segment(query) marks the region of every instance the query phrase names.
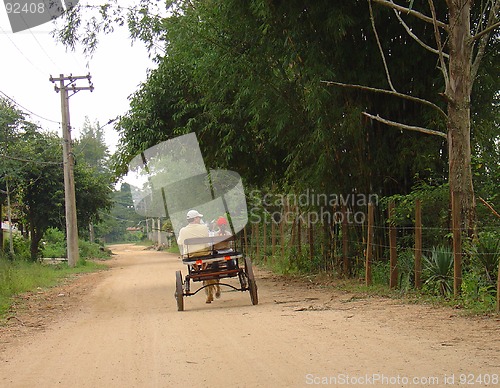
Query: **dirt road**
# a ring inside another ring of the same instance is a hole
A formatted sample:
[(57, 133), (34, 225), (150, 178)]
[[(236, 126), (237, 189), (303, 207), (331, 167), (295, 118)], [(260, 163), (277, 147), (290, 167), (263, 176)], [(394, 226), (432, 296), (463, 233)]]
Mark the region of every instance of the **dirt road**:
[(263, 271), (256, 272), (259, 289), (259, 305), (251, 306), (249, 293), (223, 291), (222, 298), (206, 305), (203, 293), (185, 299), (185, 312), (178, 312), (174, 297), (175, 269), (186, 270), (175, 255), (152, 251), (130, 245), (113, 246), (115, 254), (109, 271), (84, 276), (61, 288), (37, 293), (28, 299), (29, 311), (19, 310), (17, 316), (0, 329), (0, 387), (300, 387), (327, 383), (333, 386), (440, 386), (470, 382), (475, 386), (500, 386), (500, 319), (474, 319), (457, 316), (454, 311), (404, 304), (395, 300), (377, 298), (359, 299), (338, 291), (325, 292), (315, 285), (290, 283)]

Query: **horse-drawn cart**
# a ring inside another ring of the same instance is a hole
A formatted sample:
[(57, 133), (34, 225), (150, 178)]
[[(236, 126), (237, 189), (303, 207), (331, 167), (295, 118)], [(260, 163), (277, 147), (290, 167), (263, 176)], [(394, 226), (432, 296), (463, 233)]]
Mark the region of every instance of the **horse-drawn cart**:
[[(234, 241), (234, 237), (221, 236), (192, 238), (184, 240), (184, 246), (194, 245), (199, 246), (204, 244), (207, 248), (204, 250), (185, 255), (182, 258), (183, 263), (187, 265), (188, 273), (183, 279), (181, 270), (176, 272), (176, 287), (175, 296), (177, 303), (178, 311), (184, 311), (184, 297), (192, 296), (196, 294), (207, 287), (224, 286), (231, 288), (237, 291), (249, 291), (252, 304), (254, 305), (258, 304), (258, 300), (257, 287), (250, 258), (245, 256), (243, 260), (243, 254), (233, 249)], [(239, 282), (239, 286), (223, 282), (230, 278), (238, 278)], [(203, 285), (192, 292), (192, 283), (201, 282)]]

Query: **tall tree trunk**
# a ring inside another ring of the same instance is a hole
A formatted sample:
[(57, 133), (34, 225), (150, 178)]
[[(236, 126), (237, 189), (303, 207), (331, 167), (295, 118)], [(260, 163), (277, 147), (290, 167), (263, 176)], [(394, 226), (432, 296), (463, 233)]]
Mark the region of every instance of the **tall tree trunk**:
[(448, 120), (449, 180), (451, 195), (458, 195), (460, 199), (460, 227), (468, 230), (469, 234), (473, 233), (476, 215), (475, 210), (475, 200), (473, 187), (471, 166), (470, 121), (470, 99), (473, 81), (471, 77), (472, 51), (470, 28), (470, 0), (449, 0), (449, 81), (446, 93), (448, 100)]
[(31, 224), (30, 226), (30, 251), (31, 261), (35, 262), (36, 261), (38, 260), (39, 252), (39, 244), (44, 233), (40, 234)]

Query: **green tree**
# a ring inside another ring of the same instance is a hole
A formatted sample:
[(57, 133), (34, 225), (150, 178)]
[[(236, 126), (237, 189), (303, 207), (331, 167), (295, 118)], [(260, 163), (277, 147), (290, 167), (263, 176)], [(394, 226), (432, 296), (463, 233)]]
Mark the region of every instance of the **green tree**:
[[(428, 4), (420, 3), (414, 5), (412, 0), (409, 7), (404, 7), (387, 0), (373, 0), (374, 2), (392, 9), (400, 23), (411, 37), (420, 45), (437, 56), (438, 67), (442, 75), (442, 80), (434, 90), (436, 95), (444, 97), (447, 106), (446, 114), (429, 100), (420, 100), (425, 104), (431, 104), (446, 117), (447, 134), (438, 131), (412, 127), (396, 122), (369, 115), (373, 119), (401, 128), (436, 134), (448, 138), (449, 179), (451, 195), (459, 196), (460, 202), (458, 212), (461, 216), (463, 226), (472, 230), (475, 224), (475, 202), (472, 175), (471, 160), (471, 98), (475, 81), (479, 73), (481, 63), (488, 49), (498, 53), (498, 32), (490, 41), (490, 38), (500, 26), (499, 16), (500, 1), (493, 0), (485, 3), (480, 2), (475, 4), (468, 0), (448, 1), (439, 8), (435, 6), (433, 1), (429, 0)], [(429, 25), (434, 33), (434, 47), (429, 46), (424, 39), (413, 30), (414, 23), (405, 21), (401, 13), (410, 15), (420, 22)], [(397, 92), (392, 82), (389, 68), (386, 61), (386, 54), (381, 46), (375, 26), (374, 18), (372, 13), (373, 27), (379, 46), (389, 87), (385, 92), (409, 99), (414, 99), (413, 94)], [(371, 0), (368, 1), (371, 13)], [(386, 40), (394, 37), (385, 36)]]
[[(354, 189), (365, 192), (390, 193), (410, 190), (414, 183), (413, 177), (444, 179), (446, 146), (438, 139), (426, 139), (415, 143), (419, 135), (404, 136), (397, 132), (388, 132), (361, 119), (361, 108), (367, 106), (402, 116), (436, 122), (436, 116), (389, 97), (376, 98), (360, 93), (347, 94), (324, 87), (319, 81), (330, 78), (350, 79), (353, 75), (383, 83), (384, 78), (379, 68), (367, 69), (366, 62), (377, 54), (377, 46), (366, 39), (370, 24), (365, 2), (344, 3), (327, 1), (304, 7), (296, 2), (270, 3), (256, 1), (244, 4), (221, 0), (215, 8), (211, 2), (200, 1), (185, 6), (182, 11), (164, 21), (167, 54), (159, 59), (159, 68), (151, 72), (148, 80), (132, 98), (130, 112), (121, 119), (119, 127), (122, 132), (122, 144), (118, 155), (122, 172), (129, 159), (142, 150), (161, 141), (185, 132), (197, 131), (209, 164), (232, 168), (240, 172), (248, 183), (259, 185), (280, 181), (295, 191), (307, 186), (325, 191), (350, 192)], [(433, 65), (402, 69), (422, 75), (421, 82), (413, 82), (421, 91), (434, 80), (426, 76), (432, 71)], [(408, 42), (401, 40), (390, 49), (402, 51)], [(428, 170), (437, 172), (431, 177), (424, 173)], [(363, 44), (364, 50), (351, 50)]]
[[(22, 159), (20, 154), (19, 157), (12, 146), (19, 140), (19, 134), (27, 124), (25, 120), (25, 115), (6, 99), (0, 98), (0, 195), (0, 221), (4, 220), (3, 205), (4, 201), (10, 206), (13, 197), (13, 183), (18, 174), (20, 169), (19, 163)], [(6, 212), (10, 221), (12, 221), (12, 206), (8, 207)], [(13, 253), (12, 235), (10, 238), (10, 253)], [(0, 242), (4, 242), (3, 235), (3, 228), (0, 232)], [(3, 251), (3, 244), (0, 248)]]
[(112, 181), (109, 174), (105, 174), (101, 172), (96, 168), (82, 161), (75, 166), (75, 182), (78, 226), (80, 230), (87, 230), (89, 224), (97, 224), (101, 222), (103, 218), (103, 214), (105, 214), (112, 208)]
[[(4, 199), (8, 180), (12, 203), (16, 208), (21, 222), (29, 233), (31, 258), (35, 261), (39, 254), (39, 244), (46, 230), (50, 227), (65, 228), (64, 195), (61, 140), (56, 134), (43, 132), (35, 125), (25, 120), (24, 115), (3, 100), (1, 105), (0, 148), (2, 155), (0, 166), (0, 182), (2, 191), (2, 203)], [(90, 166), (83, 156), (75, 167), (75, 181), (78, 219), (80, 228), (86, 228), (90, 222), (100, 222), (101, 212), (111, 208), (111, 173), (104, 171), (103, 165)], [(89, 153), (92, 149), (90, 139), (81, 151), (82, 156), (85, 151)]]
[[(159, 141), (190, 131), (196, 131), (211, 165), (227, 165), (241, 172), (248, 182), (261, 185), (281, 181), (282, 186), (297, 190), (305, 186), (328, 191), (349, 192), (353, 190), (383, 194), (406, 193), (420, 180), (437, 184), (450, 181), (451, 191), (461, 192), (463, 213), (474, 214), (474, 206), (470, 166), (470, 101), (482, 101), (483, 110), (492, 106), (492, 99), (498, 98), (498, 77), (489, 72), (490, 83), (480, 79), (488, 74), (480, 65), (484, 58), (487, 66), (498, 55), (498, 34), (489, 39), (498, 23), (498, 1), (476, 2), (472, 8), (469, 1), (413, 4), (410, 9), (385, 0), (375, 0), (386, 7), (371, 7), (368, 1), (320, 1), (304, 6), (303, 2), (201, 0), (167, 2), (170, 15), (164, 18), (155, 16), (150, 9), (159, 2), (147, 1), (120, 14), (110, 4), (98, 9), (102, 14), (91, 18), (92, 35), (77, 35), (82, 25), (78, 8), (74, 9), (59, 37), (72, 46), (80, 37), (88, 50), (96, 46), (97, 34), (115, 23), (127, 22), (133, 37), (143, 40), (153, 47), (164, 41), (164, 53), (157, 56), (159, 66), (131, 100), (131, 111), (119, 122), (123, 140), (118, 159), (121, 173), (132, 156)], [(420, 134), (386, 130), (387, 122), (406, 129), (431, 128), (435, 138), (425, 138)], [(325, 87), (321, 80), (333, 80), (338, 84), (358, 86), (349, 91)], [(362, 116), (362, 112), (372, 112), (391, 119), (373, 122)], [(422, 44), (435, 40), (433, 53), (423, 49)], [(462, 53), (456, 50), (461, 35), (466, 44)], [(367, 85), (384, 93), (377, 95), (367, 93)], [(435, 54), (441, 59), (437, 68)]]
[(75, 180), (78, 184), (76, 189), (77, 203), (77, 217), (80, 231), (89, 236), (90, 241), (94, 241), (94, 228), (106, 217), (102, 212), (108, 212), (112, 206), (112, 185), (115, 179), (109, 167), (110, 154), (105, 143), (103, 130), (97, 122), (92, 125), (87, 117), (82, 128), (80, 138), (75, 142), (74, 151), (76, 161), (75, 174)]
[(118, 190), (115, 190), (113, 194), (113, 206), (110, 211), (104, 218), (102, 225), (100, 225), (100, 235), (104, 238), (106, 242), (118, 242), (126, 240), (126, 231), (127, 227), (136, 227), (140, 225), (144, 226), (144, 218), (139, 215), (135, 212), (129, 184), (123, 183)]
[(24, 166), (16, 180), (17, 202), (23, 216), (23, 222), (29, 231), (31, 259), (36, 260), (39, 254), (39, 244), (46, 230), (50, 227), (55, 227), (64, 223), (64, 197), (62, 163), (62, 152), (60, 138), (54, 134), (46, 134), (33, 129), (22, 134), (22, 141), (17, 145), (19, 153), (23, 154), (28, 161)]
[(86, 117), (83, 126), (80, 131), (80, 137), (75, 141), (74, 152), (78, 162), (82, 158), (88, 164), (95, 168), (99, 173), (110, 174), (108, 162), (110, 157), (109, 151), (105, 142), (104, 132), (98, 122), (91, 123), (88, 117)]

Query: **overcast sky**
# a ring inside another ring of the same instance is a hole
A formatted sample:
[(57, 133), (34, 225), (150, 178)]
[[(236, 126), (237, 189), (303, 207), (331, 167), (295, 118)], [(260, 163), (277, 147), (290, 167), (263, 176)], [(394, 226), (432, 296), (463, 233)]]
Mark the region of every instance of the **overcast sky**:
[[(57, 77), (61, 74), (86, 75), (91, 73), (94, 91), (80, 91), (69, 99), (72, 133), (73, 138), (77, 138), (86, 116), (93, 122), (97, 121), (102, 125), (119, 115), (124, 114), (129, 108), (128, 96), (133, 93), (141, 82), (146, 80), (147, 70), (156, 66), (148, 57), (147, 51), (141, 42), (135, 42), (133, 47), (125, 29), (119, 29), (109, 36), (103, 36), (96, 52), (92, 58), (84, 57), (81, 47), (75, 52), (71, 52), (51, 37), (52, 24), (48, 23), (26, 31), (13, 33), (3, 3), (0, 8), (0, 91), (12, 98), (19, 104), (36, 115), (31, 115), (30, 120), (46, 129), (60, 132), (61, 111), (60, 94), (55, 92), (53, 83), (48, 80), (50, 76)], [(119, 137), (110, 124), (105, 127), (106, 141), (112, 153), (115, 149)], [(88, 86), (87, 80), (79, 80), (76, 86)]]

